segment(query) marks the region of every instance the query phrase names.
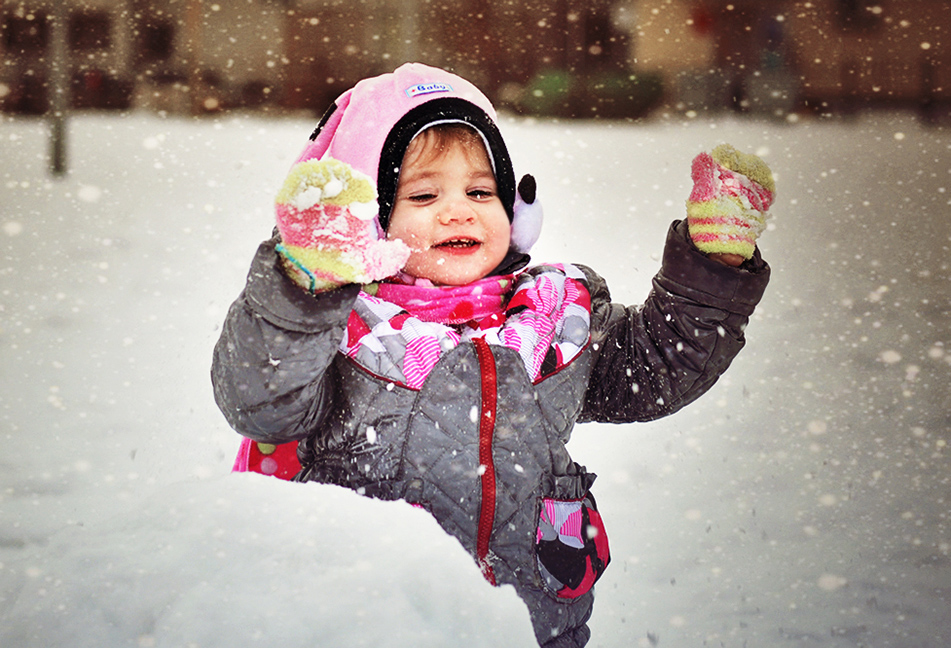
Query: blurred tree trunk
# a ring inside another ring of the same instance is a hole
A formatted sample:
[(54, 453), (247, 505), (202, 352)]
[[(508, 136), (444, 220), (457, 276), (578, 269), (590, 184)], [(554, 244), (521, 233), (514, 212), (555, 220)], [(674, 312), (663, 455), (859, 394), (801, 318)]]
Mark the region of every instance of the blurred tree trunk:
[(113, 29), (116, 42), (116, 69), (118, 78), (123, 81), (131, 81), (134, 76), (134, 67), (133, 63), (134, 51), (134, 11), (133, 0), (122, 0), (116, 11), (116, 17)]
[(66, 122), (70, 96), (70, 87), (67, 32), (68, 8), (58, 2), (51, 5), (49, 16), (50, 22), (50, 41), (49, 88), (47, 89), (50, 100), (49, 120), (50, 124), (50, 170), (54, 176), (63, 176), (67, 170)]
[(191, 111), (194, 115), (200, 114), (203, 100), (202, 93), (202, 78), (201, 74), (202, 58), (202, 0), (188, 0), (185, 10), (185, 18), (184, 31), (186, 43), (187, 76)]

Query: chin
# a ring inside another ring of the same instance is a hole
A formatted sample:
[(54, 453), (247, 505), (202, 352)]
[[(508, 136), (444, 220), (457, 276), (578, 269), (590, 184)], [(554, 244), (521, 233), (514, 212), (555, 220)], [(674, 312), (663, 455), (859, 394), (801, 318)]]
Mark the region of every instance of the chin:
[(430, 280), (436, 285), (451, 286), (462, 286), (477, 280), (480, 277), (473, 278), (469, 278), (466, 276), (453, 275), (451, 276), (438, 276)]
[(484, 273), (481, 267), (471, 267), (465, 264), (452, 264), (448, 261), (441, 263), (410, 264), (403, 270), (413, 276), (427, 279), (436, 285), (457, 286), (468, 284), (483, 278), (492, 268), (487, 269)]

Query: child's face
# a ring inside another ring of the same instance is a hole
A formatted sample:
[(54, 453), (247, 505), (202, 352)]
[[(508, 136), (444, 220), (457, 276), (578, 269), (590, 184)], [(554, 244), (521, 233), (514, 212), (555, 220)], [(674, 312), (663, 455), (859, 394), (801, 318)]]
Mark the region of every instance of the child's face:
[(425, 149), (425, 139), (416, 138), (410, 145), (405, 156), (387, 234), (389, 239), (400, 239), (410, 247), (411, 255), (403, 270), (412, 276), (428, 279), (438, 285), (463, 285), (485, 277), (500, 264), (508, 252), (510, 241), (510, 223), (506, 212), (497, 194), (497, 186), (486, 151), (482, 146), (469, 147), (457, 140), (452, 140), (446, 148), (438, 151)]

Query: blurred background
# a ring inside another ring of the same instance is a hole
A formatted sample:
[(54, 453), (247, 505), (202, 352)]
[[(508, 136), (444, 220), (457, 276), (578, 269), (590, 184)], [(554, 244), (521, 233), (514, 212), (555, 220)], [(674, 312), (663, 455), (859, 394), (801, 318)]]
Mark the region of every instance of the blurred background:
[(148, 110), (173, 114), (198, 114), (232, 110), (322, 112), (338, 94), (361, 78), (391, 70), (409, 59), (451, 69), (482, 87), (496, 104), (522, 114), (637, 119), (659, 109), (701, 112), (732, 111), (794, 119), (803, 114), (853, 114), (865, 108), (914, 108), (928, 124), (940, 120), (951, 102), (951, 56), (945, 36), (951, 27), (951, 4), (945, 0), (529, 0), (470, 0), (462, 3), (425, 0), (55, 0), (0, 1), (0, 110), (18, 114), (40, 114), (67, 109)]

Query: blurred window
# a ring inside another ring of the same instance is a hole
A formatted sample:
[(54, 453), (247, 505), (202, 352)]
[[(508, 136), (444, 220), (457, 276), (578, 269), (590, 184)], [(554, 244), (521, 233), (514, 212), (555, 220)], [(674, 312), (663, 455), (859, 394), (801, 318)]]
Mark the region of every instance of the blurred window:
[(79, 52), (108, 49), (111, 42), (111, 20), (109, 14), (105, 12), (82, 11), (73, 13), (69, 19), (68, 40), (71, 50)]
[(152, 18), (145, 22), (140, 24), (138, 28), (137, 49), (137, 60), (143, 63), (165, 62), (172, 57), (175, 34), (175, 27), (170, 21)]
[(835, 7), (836, 19), (841, 28), (847, 30), (867, 30), (876, 28), (880, 25), (883, 12), (882, 2), (876, 2), (869, 0), (836, 0)]
[(4, 51), (21, 55), (41, 54), (45, 51), (49, 37), (49, 29), (45, 12), (34, 12), (21, 15), (11, 14), (4, 16), (2, 35)]

